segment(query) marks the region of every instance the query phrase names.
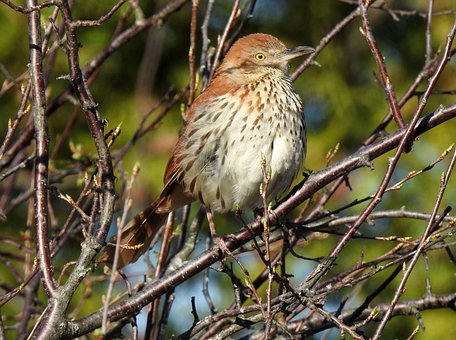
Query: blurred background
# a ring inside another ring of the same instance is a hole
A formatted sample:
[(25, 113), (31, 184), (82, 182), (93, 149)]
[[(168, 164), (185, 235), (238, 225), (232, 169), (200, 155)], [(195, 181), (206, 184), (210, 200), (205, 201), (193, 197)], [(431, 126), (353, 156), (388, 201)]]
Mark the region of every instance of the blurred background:
[[(324, 167), (328, 151), (339, 146), (333, 162), (353, 153), (372, 132), (388, 111), (388, 104), (383, 90), (376, 77), (377, 67), (365, 39), (360, 32), (361, 20), (357, 17), (328, 44), (317, 58), (318, 65), (313, 65), (296, 79), (295, 88), (304, 100), (308, 131), (308, 150), (305, 168), (316, 172)], [(142, 119), (172, 87), (176, 92), (186, 88), (189, 81), (188, 53), (189, 49), (191, 5), (187, 3), (181, 10), (171, 16), (159, 27), (153, 27), (132, 39), (109, 58), (100, 70), (90, 87), (103, 119), (108, 120), (107, 130), (120, 125), (121, 131), (112, 148), (114, 153), (131, 140)], [(396, 94), (399, 99), (423, 67), (425, 60), (425, 18), (412, 12), (426, 13), (429, 1), (421, 0), (386, 1), (387, 6), (405, 11), (394, 15), (374, 8), (369, 11), (373, 32), (386, 63)], [(355, 7), (343, 1), (259, 0), (241, 35), (256, 32), (270, 33), (278, 37), (291, 47), (299, 45), (316, 46), (325, 35)], [(130, 211), (131, 216), (143, 209), (160, 193), (165, 166), (183, 123), (182, 116), (187, 100), (184, 96), (149, 133), (129, 149), (116, 171), (117, 190), (121, 191), (135, 164), (139, 161), (140, 169), (132, 190), (133, 204)], [(3, 91), (7, 82), (27, 72), (28, 55), (27, 18), (0, 3), (0, 81), (3, 85), (0, 100), (0, 136), (5, 136), (9, 120), (14, 118), (21, 98), (19, 88), (26, 81), (24, 76), (11, 90)], [(59, 142), (70, 119), (74, 120), (74, 129), (51, 163), (51, 171), (65, 170), (74, 160), (91, 162), (97, 156), (82, 110), (75, 112), (71, 101), (60, 107), (49, 119), (51, 153)], [(441, 175), (448, 165), (448, 159), (405, 184), (402, 189), (386, 194), (378, 209), (404, 209), (430, 213), (435, 202)], [(434, 161), (456, 140), (456, 121), (452, 120), (426, 133), (415, 142), (413, 151), (402, 156), (391, 183), (396, 183), (413, 170), (421, 170)], [(422, 258), (418, 263), (407, 286), (403, 299), (417, 298), (426, 294), (426, 276), (431, 280), (433, 293), (455, 292), (455, 264), (451, 262), (445, 250), (429, 252), (429, 271)], [(0, 183), (0, 209), (7, 212), (7, 220), (0, 223), (1, 235), (18, 239), (31, 227), (26, 218), (29, 208), (28, 199), (10, 209), (20, 195), (30, 188), (31, 166), (15, 175), (13, 188), (9, 188), (9, 179)], [(343, 185), (325, 208), (332, 210), (374, 193), (381, 181), (392, 152), (374, 161), (375, 169), (361, 168), (349, 176), (351, 189)], [(168, 335), (182, 333), (192, 325), (190, 297), (196, 295), (196, 305), (201, 318), (208, 314), (209, 310), (202, 294), (202, 274), (176, 288), (176, 297), (169, 319)], [(99, 27), (82, 27), (78, 29), (80, 64), (85, 65), (112, 39), (121, 15), (126, 11), (126, 6)], [(456, 312), (449, 310), (425, 311), (421, 316), (427, 330), (418, 332), (416, 339), (455, 339)], [(363, 252), (365, 262), (382, 254), (392, 245), (368, 240), (352, 240), (343, 252), (334, 271), (340, 272), (355, 265)], [(368, 235), (420, 237), (427, 222), (403, 219), (377, 221), (375, 226), (363, 226), (362, 231)], [(434, 11), (445, 11), (432, 19), (432, 47), (434, 52), (441, 50), (454, 19), (455, 3), (451, 0), (435, 1)], [(431, 97), (424, 114), (455, 102), (456, 64), (453, 57), (438, 82), (436, 90), (454, 92)], [(60, 52), (55, 54), (55, 60), (44, 60), (49, 73), (46, 96), (50, 101), (69, 85), (63, 77), (68, 73), (66, 55)], [(83, 316), (100, 307), (100, 295), (105, 293), (106, 283), (93, 280), (89, 290), (81, 288), (72, 306), (75, 316)], [(228, 307), (234, 297), (229, 276), (211, 272), (209, 290), (218, 310)], [(234, 1), (215, 1), (208, 33), (213, 47), (224, 30)], [(109, 11), (117, 1), (74, 1), (73, 12), (74, 19), (96, 19)], [(343, 290), (328, 299), (335, 309), (342, 298), (349, 298), (348, 306), (357, 306), (387, 272), (379, 274), (380, 279), (368, 281), (357, 289)], [(419, 323), (415, 317), (396, 317), (388, 324), (383, 338), (407, 338)], [(337, 242), (337, 237), (329, 236), (295, 247), (296, 252), (307, 257), (320, 257), (328, 253)], [(54, 185), (74, 198), (81, 192), (85, 173), (81, 171)], [(57, 267), (76, 259), (82, 235), (76, 234), (54, 261)], [(314, 266), (315, 262), (290, 259), (293, 283), (299, 283)], [(222, 234), (235, 232), (241, 224), (233, 215), (216, 217), (217, 230)], [(60, 228), (71, 208), (66, 202), (52, 198), (56, 222), (53, 226), (54, 232)], [(6, 265), (0, 263), (1, 291), (5, 292), (18, 283)], [(208, 1), (200, 0), (195, 62), (198, 69), (201, 50), (200, 28)], [(20, 302), (8, 304), (1, 309), (5, 324), (14, 323), (14, 316), (22, 310)], [(254, 276), (262, 270), (262, 265), (254, 253), (239, 258)], [(452, 176), (442, 203), (442, 208), (456, 203), (456, 176)], [(168, 1), (138, 1), (147, 17), (158, 11)], [(400, 111), (407, 123), (418, 106), (419, 97), (415, 96)], [(143, 280), (144, 262), (140, 260), (126, 270), (137, 281)], [(400, 279), (400, 275), (373, 302), (388, 302)], [(207, 226), (205, 222), (195, 255), (206, 248)], [(344, 211), (340, 215), (355, 215), (365, 208), (364, 203)], [(340, 336), (337, 329), (317, 336), (335, 338)], [(42, 20), (47, 23), (53, 9), (44, 9)], [(391, 122), (386, 131), (393, 132), (397, 127)], [(197, 211), (198, 204), (193, 204), (191, 216)], [(116, 288), (123, 292), (124, 286), (120, 283)], [(30, 117), (26, 115), (21, 124), (25, 124)], [(24, 269), (12, 262), (19, 272)], [(126, 21), (131, 24), (133, 17), (129, 16)], [(424, 90), (426, 80), (418, 89)], [(299, 62), (294, 61), (291, 72)], [(157, 116), (156, 111), (149, 120)]]

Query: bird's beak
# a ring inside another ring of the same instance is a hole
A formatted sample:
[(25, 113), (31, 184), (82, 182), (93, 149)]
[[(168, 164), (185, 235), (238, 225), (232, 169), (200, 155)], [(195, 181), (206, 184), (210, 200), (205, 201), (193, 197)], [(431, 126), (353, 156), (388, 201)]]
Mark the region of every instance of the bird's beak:
[(282, 62), (286, 62), (293, 59), (304, 55), (309, 54), (315, 51), (315, 49), (311, 47), (305, 46), (297, 46), (299, 47), (290, 48), (285, 50), (281, 56), (279, 57), (279, 61)]

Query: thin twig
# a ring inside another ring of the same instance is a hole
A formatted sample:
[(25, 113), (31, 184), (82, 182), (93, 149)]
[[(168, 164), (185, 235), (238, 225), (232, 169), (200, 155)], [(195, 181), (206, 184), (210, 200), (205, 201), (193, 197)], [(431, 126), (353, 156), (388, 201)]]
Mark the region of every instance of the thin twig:
[(208, 0), (205, 14), (202, 26), (201, 25), (202, 43), (200, 65), (200, 69), (202, 85), (203, 90), (207, 86), (209, 79), (210, 71), (211, 67), (209, 64), (210, 57), (209, 53), (209, 47), (210, 41), (208, 32), (210, 19), (211, 17), (213, 6), (216, 0)]
[(109, 283), (103, 307), (102, 335), (105, 335), (106, 333), (108, 323), (107, 314), (110, 301), (114, 285), (116, 281), (118, 262), (119, 260), (121, 237), (122, 230), (126, 223), (129, 209), (130, 209), (132, 202), (130, 197), (133, 184), (139, 171), (139, 166), (136, 164), (133, 169), (130, 179), (127, 185), (126, 192), (126, 196), (121, 217), (117, 227), (117, 231), (116, 246), (114, 256)]
[(35, 154), (33, 152), (33, 154), (29, 156), (25, 159), (16, 165), (4, 172), (5, 173), (0, 174), (0, 182), (2, 181), (11, 175), (15, 173), (21, 169), (23, 169), (30, 165), (35, 158)]
[(96, 20), (80, 20), (74, 21), (72, 22), (72, 26), (76, 27), (87, 26), (91, 27), (94, 26), (98, 26), (100, 25), (111, 18), (115, 13), (127, 0), (120, 0), (119, 2), (115, 4), (111, 10), (106, 14)]
[[(174, 223), (174, 212), (170, 212), (168, 216), (163, 235), (161, 247), (159, 252), (159, 256), (155, 270), (155, 278), (162, 277), (165, 267), (168, 256), (172, 238)], [(158, 312), (160, 303), (160, 299), (156, 299), (149, 305), (147, 319), (146, 329), (145, 334), (145, 338), (150, 339), (156, 339), (158, 334), (159, 329), (158, 325), (159, 321), (159, 317)]]
[[(377, 10), (381, 10), (386, 12), (392, 16), (394, 20), (398, 21), (400, 16), (415, 16), (420, 17), (426, 19), (429, 12), (415, 10), (393, 9), (388, 6), (384, 1), (379, 1), (378, 3), (374, 3), (369, 6)], [(455, 14), (455, 10), (450, 8), (446, 10), (436, 11), (431, 14), (434, 16), (439, 16)], [(358, 5), (360, 0), (337, 0), (343, 2), (354, 5)]]
[(315, 48), (314, 52), (311, 53), (294, 71), (290, 76), (290, 79), (293, 81), (297, 79), (301, 73), (305, 70), (311, 65), (313, 64), (316, 58), (319, 54), (335, 37), (339, 33), (360, 14), (360, 10), (361, 9), (357, 8), (351, 12), (342, 20), (335, 25), (330, 32), (329, 32), (321, 39), (319, 44)]
[(360, 340), (365, 340), (363, 339), (365, 338), (358, 334), (352, 329), (348, 326), (344, 324), (345, 323), (337, 318), (337, 317), (326, 311), (322, 308), (317, 307), (313, 304), (310, 304), (311, 308), (324, 317), (330, 320), (343, 332), (347, 332), (349, 335), (355, 339)]
[(383, 85), (384, 90), (385, 90), (393, 117), (398, 127), (400, 128), (404, 127), (405, 123), (401, 114), (399, 108), (397, 100), (394, 89), (389, 76), (385, 63), (384, 58), (379, 50), (371, 29), (370, 24), (367, 13), (367, 7), (369, 4), (369, 0), (359, 0), (360, 7), (363, 24), (363, 28), (361, 32), (365, 37), (368, 44), (371, 50), (378, 67), (381, 78)]
[(22, 90), (21, 100), (18, 111), (15, 118), (13, 122), (9, 121), (8, 124), (8, 130), (3, 142), (0, 147), (0, 159), (1, 159), (11, 140), (23, 117), (29, 113), (30, 108), (27, 104), (31, 88), (31, 83), (32, 82), (28, 81), (26, 86)]
[(199, 0), (192, 0), (192, 12), (190, 30), (190, 37), (189, 60), (189, 96), (187, 104), (187, 107), (190, 107), (194, 99), (197, 84), (196, 83), (195, 60), (196, 37), (197, 23), (197, 16), (199, 5)]
[(240, 3), (240, 0), (235, 0), (230, 16), (224, 30), (223, 34), (218, 43), (218, 46), (216, 50), (212, 64), (212, 66), (208, 79), (209, 82), (211, 80), (215, 72), (216, 67), (219, 59), (220, 59), (225, 42), (227, 39), (230, 30), (231, 30), (233, 23), (238, 11)]
[(431, 45), (432, 40), (431, 33), (431, 27), (433, 11), (433, 6), (434, 2), (433, 0), (429, 0), (428, 7), (428, 9), (426, 21), (425, 42), (426, 43), (425, 62), (427, 64), (429, 64), (432, 58), (432, 52), (433, 54), (432, 47), (432, 43)]
[(55, 6), (59, 6), (61, 5), (61, 1), (57, 0), (50, 0), (43, 2), (39, 5), (36, 1), (28, 2), (25, 8), (17, 5), (8, 0), (0, 0), (2, 2), (14, 10), (21, 13), (25, 14), (29, 14), (33, 12), (38, 12), (42, 9), (48, 7)]

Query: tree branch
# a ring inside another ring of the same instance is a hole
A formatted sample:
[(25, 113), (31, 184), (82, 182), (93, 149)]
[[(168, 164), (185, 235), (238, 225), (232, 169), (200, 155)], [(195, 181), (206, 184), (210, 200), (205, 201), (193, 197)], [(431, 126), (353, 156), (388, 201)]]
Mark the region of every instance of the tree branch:
[[(449, 308), (454, 310), (456, 307), (456, 293), (452, 293), (450, 294), (425, 296), (421, 298), (412, 300), (402, 300), (397, 303), (393, 311), (392, 316), (416, 315), (416, 311), (421, 311), (433, 309)], [(334, 324), (320, 317), (312, 317), (306, 320), (299, 320), (291, 322), (287, 327), (290, 331), (292, 330), (297, 331), (300, 335), (305, 337), (313, 335), (330, 328), (334, 327)], [(389, 308), (389, 302), (368, 307), (352, 322), (361, 321), (367, 318), (374, 313), (372, 320), (376, 322), (379, 322)], [(338, 318), (350, 324), (348, 319), (357, 309), (350, 309), (343, 312)], [(297, 329), (299, 325), (299, 331)]]
[[(429, 97), (440, 75), (448, 61), (451, 49), (451, 45), (455, 34), (456, 26), (456, 20), (448, 37), (444, 52), (439, 64), (430, 81), (409, 125), (406, 126), (403, 134), (400, 141), (397, 146), (394, 156), (389, 163), (388, 168), (383, 179), (372, 200), (360, 215), (357, 221), (351, 227), (333, 250), (312, 272), (308, 277), (305, 284), (301, 288), (305, 290), (309, 289), (327, 272), (334, 262), (337, 256), (373, 210), (379, 204), (391, 178), (395, 168), (405, 148), (415, 135), (415, 127), (427, 103)], [(367, 161), (373, 158), (366, 158)]]
[[(45, 86), (43, 77), (42, 62), (41, 28), (40, 11), (32, 11), (28, 14), (29, 24), (30, 69), (33, 101), (33, 115), (35, 128), (35, 138), (36, 142), (35, 153), (34, 192), (34, 215), (38, 262), (41, 270), (42, 279), (45, 290), (48, 297), (53, 297), (56, 289), (56, 285), (50, 256), (47, 219), (48, 215), (48, 168), (49, 136), (46, 109)], [(37, 5), (37, 0), (27, 0), (26, 4), (29, 9)]]
[(369, 0), (360, 0), (360, 5), (361, 13), (363, 24), (363, 28), (361, 32), (365, 37), (368, 44), (371, 50), (378, 67), (382, 82), (383, 82), (383, 87), (386, 93), (391, 111), (398, 127), (400, 128), (404, 127), (405, 123), (403, 118), (400, 112), (397, 100), (394, 89), (392, 85), (385, 63), (384, 58), (379, 50), (371, 29), (370, 24), (367, 13), (367, 7), (369, 4)]
[[(320, 171), (311, 174), (298, 190), (276, 208), (269, 217), (272, 224), (277, 223), (278, 218), (283, 217), (294, 208), (330, 182), (358, 168), (365, 166), (366, 160), (372, 160), (397, 147), (406, 133), (407, 128), (403, 128), (379, 141), (363, 148), (339, 162), (335, 163)], [(221, 255), (218, 248), (201, 253), (197, 258), (188, 262), (167, 276), (149, 283), (139, 292), (135, 295), (110, 307), (107, 318), (111, 321), (118, 320), (126, 316), (138, 313), (143, 307), (169, 290), (197, 274), (221, 259)], [(415, 137), (448, 120), (456, 117), (456, 104), (441, 109), (423, 118), (412, 131)], [(68, 322), (66, 336), (79, 336), (87, 333), (101, 326), (102, 311), (98, 311), (81, 319)], [(233, 251), (250, 240), (252, 236), (250, 231), (242, 230), (225, 241), (229, 250)], [(251, 229), (257, 234), (261, 226), (256, 222), (251, 225)]]

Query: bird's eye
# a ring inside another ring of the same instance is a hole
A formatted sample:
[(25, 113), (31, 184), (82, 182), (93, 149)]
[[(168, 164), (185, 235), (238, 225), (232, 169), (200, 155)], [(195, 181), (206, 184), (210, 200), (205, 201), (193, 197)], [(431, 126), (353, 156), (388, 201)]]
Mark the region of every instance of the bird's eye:
[(265, 60), (266, 57), (264, 53), (257, 53), (255, 56), (256, 60), (261, 61)]

